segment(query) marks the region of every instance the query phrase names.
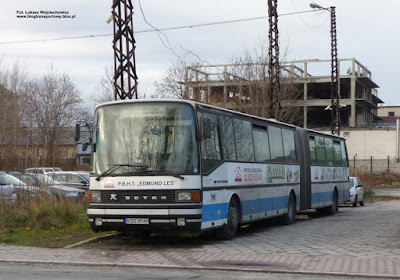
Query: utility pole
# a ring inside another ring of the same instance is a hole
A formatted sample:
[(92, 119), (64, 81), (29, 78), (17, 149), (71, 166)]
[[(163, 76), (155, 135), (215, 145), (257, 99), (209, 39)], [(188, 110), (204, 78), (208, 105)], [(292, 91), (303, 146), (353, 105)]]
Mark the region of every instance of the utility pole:
[(269, 79), (269, 117), (277, 118), (279, 112), (281, 108), (280, 99), (280, 82), (279, 77), (280, 77), (279, 54), (279, 42), (278, 21), (277, 4), (277, 0), (268, 0), (269, 29), (269, 47), (268, 51), (269, 61), (268, 69)]
[(331, 73), (331, 103), (330, 107), (331, 111), (331, 133), (333, 134), (340, 135), (340, 128), (341, 124), (340, 119), (340, 93), (339, 88), (340, 84), (339, 77), (337, 49), (336, 23), (336, 15), (334, 6), (327, 8), (321, 6), (314, 2), (310, 4), (310, 8), (322, 10), (326, 10), (330, 12), (331, 20)]
[(331, 21), (331, 91), (332, 89), (331, 96), (331, 133), (333, 134), (340, 135), (340, 128), (341, 124), (340, 119), (340, 103), (339, 80), (338, 62), (337, 51), (337, 46), (336, 25), (336, 21), (335, 6), (330, 7)]
[(113, 0), (112, 11), (114, 27), (113, 50), (114, 48), (114, 100), (120, 99), (122, 100), (127, 98), (131, 99), (133, 98), (137, 99), (137, 85), (138, 85), (136, 72), (135, 57), (135, 41), (133, 31), (133, 6), (131, 0)]

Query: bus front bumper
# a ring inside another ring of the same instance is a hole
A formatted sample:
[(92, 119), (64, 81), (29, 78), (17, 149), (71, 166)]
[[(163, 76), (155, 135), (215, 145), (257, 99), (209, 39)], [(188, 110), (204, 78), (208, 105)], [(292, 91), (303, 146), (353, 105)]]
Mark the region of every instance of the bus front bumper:
[(177, 209), (173, 208), (169, 209), (129, 209), (123, 208), (101, 209), (88, 206), (87, 214), (93, 231), (118, 230), (124, 231), (147, 230), (180, 230), (198, 232), (200, 231), (202, 218), (202, 208), (195, 208), (185, 209), (181, 208)]

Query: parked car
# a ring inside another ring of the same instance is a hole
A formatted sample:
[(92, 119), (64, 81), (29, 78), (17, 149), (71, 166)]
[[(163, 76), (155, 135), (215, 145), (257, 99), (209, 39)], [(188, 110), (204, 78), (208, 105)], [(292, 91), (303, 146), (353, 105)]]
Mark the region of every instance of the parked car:
[(82, 173), (83, 172), (63, 171), (59, 171), (55, 172), (48, 172), (47, 175), (51, 177), (55, 180), (64, 185), (85, 190), (89, 190), (90, 180), (90, 175), (88, 172)]
[(350, 198), (348, 202), (349, 203), (350, 203), (354, 206), (352, 207), (356, 207), (359, 202), (360, 206), (364, 206), (364, 190), (361, 181), (356, 177), (350, 177), (350, 190)]
[(18, 175), (23, 173), (19, 171), (5, 171), (5, 173), (15, 176), (13, 175)]
[(45, 174), (49, 172), (60, 171), (62, 171), (62, 169), (58, 167), (36, 167), (34, 168), (29, 168), (25, 170), (25, 173), (34, 173)]
[(34, 173), (29, 173), (21, 175), (21, 180), (25, 182), (27, 185), (40, 187), (41, 189), (49, 192), (50, 193), (55, 195), (60, 198), (60, 197), (80, 199), (85, 197), (85, 191), (81, 189), (65, 186), (57, 181), (52, 179), (51, 177), (46, 174)]
[(5, 172), (0, 172), (0, 200), (5, 203), (11, 203), (9, 204), (16, 202), (17, 198), (17, 195), (15, 187), (12, 183), (8, 180), (7, 175)]
[(12, 184), (15, 188), (15, 192), (17, 193), (17, 197), (25, 196), (26, 197), (36, 197), (38, 196), (40, 192), (40, 188), (33, 186), (28, 185), (17, 177), (23, 175), (20, 173), (15, 173), (14, 175), (6, 174), (0, 174), (0, 181), (3, 182), (8, 182), (8, 184)]

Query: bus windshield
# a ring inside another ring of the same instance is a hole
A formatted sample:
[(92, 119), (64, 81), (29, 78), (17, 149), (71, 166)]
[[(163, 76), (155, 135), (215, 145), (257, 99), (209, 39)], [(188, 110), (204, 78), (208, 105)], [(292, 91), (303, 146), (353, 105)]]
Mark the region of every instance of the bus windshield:
[(195, 134), (195, 118), (193, 109), (189, 104), (166, 103), (138, 103), (108, 105), (98, 108), (95, 117), (94, 143), (92, 169), (94, 175), (126, 176), (143, 175), (163, 175), (198, 174), (198, 153)]

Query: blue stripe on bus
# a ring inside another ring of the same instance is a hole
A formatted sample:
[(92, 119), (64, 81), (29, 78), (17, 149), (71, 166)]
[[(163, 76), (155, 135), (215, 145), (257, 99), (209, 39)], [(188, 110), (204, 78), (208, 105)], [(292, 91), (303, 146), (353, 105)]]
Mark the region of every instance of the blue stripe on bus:
[(221, 203), (219, 204), (203, 205), (202, 212), (202, 222), (207, 222), (226, 218), (227, 216), (228, 203)]
[(333, 192), (331, 191), (326, 191), (328, 192), (313, 193), (312, 196), (312, 203), (330, 202), (332, 201), (333, 196)]
[[(243, 215), (247, 215), (276, 210), (287, 209), (288, 200), (288, 196), (282, 196), (280, 197), (276, 197), (259, 199), (243, 201), (242, 202)], [(202, 214), (202, 222), (206, 222), (218, 220), (222, 219), (227, 218), (228, 203), (221, 203), (219, 204), (203, 205)], [(313, 193), (312, 196), (312, 203), (328, 202), (332, 201), (333, 191), (327, 191), (329, 192)], [(300, 202), (299, 201), (300, 197), (298, 194), (296, 197), (296, 205), (298, 206)]]
[[(249, 200), (242, 202), (243, 215), (255, 214), (256, 213), (271, 211), (281, 209), (287, 209), (288, 198), (286, 195), (281, 197), (265, 198), (261, 199)], [(203, 205), (202, 212), (202, 222), (207, 222), (227, 218), (228, 203), (222, 203), (220, 204)], [(250, 208), (252, 209), (250, 212)]]
[(286, 196), (280, 196), (282, 197), (277, 197), (265, 198), (257, 200), (253, 200), (245, 201), (243, 203), (243, 215), (247, 215), (252, 214), (263, 212), (278, 210), (287, 208), (288, 201), (288, 197)]

